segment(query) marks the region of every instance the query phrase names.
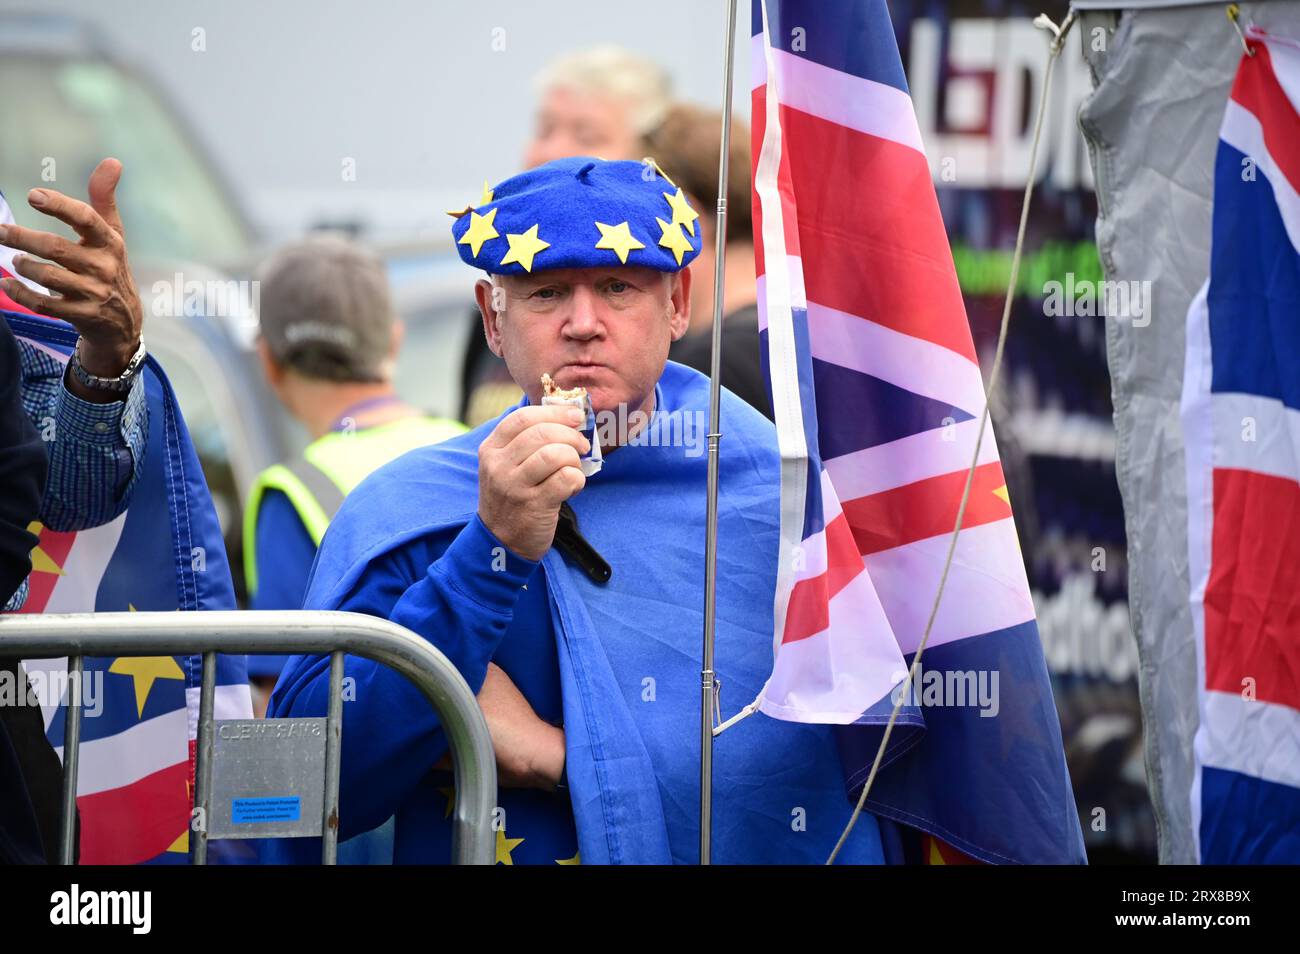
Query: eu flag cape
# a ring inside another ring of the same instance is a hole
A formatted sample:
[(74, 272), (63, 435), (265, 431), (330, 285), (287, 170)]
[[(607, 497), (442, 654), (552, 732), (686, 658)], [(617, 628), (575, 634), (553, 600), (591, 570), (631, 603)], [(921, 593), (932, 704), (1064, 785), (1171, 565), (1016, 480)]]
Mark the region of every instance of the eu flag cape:
[[(612, 579), (600, 586), (553, 548), (543, 559), (561, 673), (568, 779), (582, 863), (694, 863), (698, 858), (700, 652), (703, 616), (708, 380), (696, 371), (669, 362), (656, 390), (656, 411), (640, 440), (617, 449), (571, 502), (583, 535), (612, 566)], [(715, 747), (713, 860), (718, 863), (823, 863), (852, 812), (832, 727), (779, 721), (760, 716), (742, 721), (717, 738)], [(753, 699), (771, 671), (773, 602), (778, 546), (778, 456), (773, 425), (739, 399), (724, 391), (719, 502), (716, 669), (723, 685), (723, 708)], [(427, 535), (460, 530), (477, 511), (477, 448), (500, 418), (449, 441), (411, 452), (373, 474), (350, 495), (326, 532), (309, 587), (307, 609), (336, 609), (366, 584), (369, 563)], [(840, 856), (844, 864), (883, 861), (876, 819), (865, 814)], [(280, 696), (313, 665), (311, 657), (294, 657), (287, 665), (276, 693)]]

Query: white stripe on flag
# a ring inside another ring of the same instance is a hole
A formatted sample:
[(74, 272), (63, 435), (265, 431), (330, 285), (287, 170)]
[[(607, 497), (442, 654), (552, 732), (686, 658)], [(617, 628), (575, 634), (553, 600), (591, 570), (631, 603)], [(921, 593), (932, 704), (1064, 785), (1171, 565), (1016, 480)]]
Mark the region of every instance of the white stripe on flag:
[(1213, 422), (1213, 467), (1248, 470), (1300, 482), (1300, 462), (1295, 455), (1300, 445), (1300, 412), (1288, 408), (1276, 399), (1241, 393), (1217, 393), (1208, 396)]
[[(41, 294), (48, 294), (48, 290), (38, 283), (17, 273), (13, 267), (14, 250), (6, 246), (0, 245), (0, 268), (2, 268), (18, 281)], [(0, 225), (15, 224), (13, 214), (4, 197), (0, 194)]]
[[(910, 484), (917, 481), (959, 472), (964, 473), (969, 469), (979, 428), (979, 419), (972, 419), (946, 427), (924, 432), (826, 460), (824, 465), (842, 501), (849, 501)], [(984, 440), (980, 448), (979, 464), (998, 461), (999, 457), (990, 422), (986, 424)]]
[(976, 416), (983, 412), (984, 386), (979, 369), (973, 362), (949, 349), (883, 326), (869, 319), (840, 311), (810, 301), (807, 307), (810, 343), (813, 356), (819, 360), (875, 377), (908, 391), (958, 408)]
[(1274, 74), (1294, 109), (1300, 114), (1300, 48), (1296, 44), (1296, 40), (1282, 37), (1270, 37), (1266, 34), (1258, 34), (1251, 30), (1252, 38), (1262, 40), (1267, 43)]
[[(251, 695), (247, 684), (216, 685), (214, 696), (214, 720), (241, 719), (252, 719)], [(201, 688), (196, 686), (186, 688), (186, 698), (188, 714), (187, 724), (188, 740), (195, 740), (197, 736), (198, 718), (201, 699)]]
[(780, 645), (772, 675), (762, 695), (761, 711), (770, 716), (790, 721), (841, 724), (853, 723), (868, 708), (885, 697), (902, 679), (906, 667), (868, 573), (860, 573), (829, 602), (829, 629), (809, 637)]
[(781, 104), (838, 125), (909, 147), (924, 155), (924, 147), (911, 100), (907, 93), (895, 87), (842, 72), (779, 49), (772, 49), (772, 59), (765, 59), (766, 44), (763, 34), (752, 37), (751, 54), (754, 63), (766, 65), (757, 68), (753, 88), (763, 85), (773, 61), (779, 76)]
[[(1009, 518), (962, 530), (927, 648), (1019, 625), (1036, 619), (1013, 520)], [(947, 533), (866, 556), (865, 562), (903, 654), (912, 653), (919, 647), (931, 607), (931, 601), (917, 596), (936, 592), (952, 533)]]
[[(768, 349), (773, 408), (781, 463), (781, 483), (780, 552), (774, 601), (773, 655), (777, 654), (784, 631), (793, 579), (793, 554), (802, 541), (809, 458), (799, 388), (792, 308), (792, 262), (785, 247), (785, 223), (778, 181), (783, 146), (771, 46), (764, 41), (763, 51), (767, 65), (766, 126), (754, 173), (754, 186), (762, 213), (762, 245), (766, 267), (765, 295), (761, 300), (768, 324)], [(763, 38), (768, 34), (767, 0), (762, 0)]]
[[(185, 734), (186, 709), (177, 708), (107, 737), (80, 743), (79, 750), (78, 796), (82, 796), (123, 787), (162, 770), (187, 761), (189, 757), (188, 741)], [(63, 746), (54, 749), (62, 760)]]
[[(1212, 489), (1213, 419), (1206, 406), (1209, 400), (1212, 370), (1207, 301), (1208, 279), (1189, 306), (1185, 332), (1186, 352), (1180, 410), (1185, 456), (1187, 501), (1189, 596), (1197, 663), (1196, 685), (1200, 721), (1204, 722), (1206, 673), (1204, 642), (1204, 597), (1212, 555), (1213, 496)], [(1194, 758), (1190, 817), (1195, 856), (1200, 859), (1201, 789), (1201, 763)]]
[(1300, 712), (1287, 706), (1243, 698), (1238, 692), (1205, 691), (1204, 696), (1202, 725), (1196, 736), (1195, 747), (1199, 763), (1207, 767), (1229, 770), (1270, 782), (1300, 788)]
[(97, 591), (119, 541), (128, 513), (124, 512), (112, 521), (99, 527), (78, 532), (62, 568), (64, 572), (56, 581), (43, 613), (86, 613), (94, 611)]

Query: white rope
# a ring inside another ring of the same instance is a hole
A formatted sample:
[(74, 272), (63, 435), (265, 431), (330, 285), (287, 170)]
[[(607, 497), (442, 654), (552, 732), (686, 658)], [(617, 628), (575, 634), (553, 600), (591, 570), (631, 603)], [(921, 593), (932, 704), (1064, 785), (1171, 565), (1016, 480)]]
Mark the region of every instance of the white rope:
[(1063, 42), (1075, 19), (1075, 14), (1071, 10), (1059, 28), (1047, 15), (1039, 15), (1034, 21), (1034, 25), (1053, 34), (1034, 132), (1027, 180), (995, 355), (985, 391), (985, 401), (971, 465), (968, 473), (937, 590), (923, 635), (887, 724), (869, 774), (850, 819), (826, 863), (832, 865), (859, 818), (877, 774), (902, 705), (911, 695), (913, 681), (936, 618), (961, 530), (989, 416), (989, 402), (997, 383), (1009, 325), (1010, 312), (1019, 272), (1029, 207), (1034, 185), (1038, 151), (1054, 65), (1062, 48)]
[(713, 735), (716, 737), (735, 724), (758, 711), (758, 707), (756, 703), (750, 703), (743, 707), (737, 714), (718, 725), (713, 730)]

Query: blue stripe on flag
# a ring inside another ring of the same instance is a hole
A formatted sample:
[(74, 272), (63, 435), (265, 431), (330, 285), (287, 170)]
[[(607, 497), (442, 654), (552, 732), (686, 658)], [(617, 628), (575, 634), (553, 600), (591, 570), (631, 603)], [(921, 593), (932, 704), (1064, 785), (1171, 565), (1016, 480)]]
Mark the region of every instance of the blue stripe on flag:
[[(891, 86), (908, 93), (908, 87), (895, 39), (887, 6), (884, 0), (767, 0), (767, 11), (772, 29), (773, 46), (793, 55), (845, 73)], [(752, 34), (761, 34), (763, 25), (762, 0), (752, 0)]]
[(1211, 274), (1208, 297), (1212, 358), (1212, 393), (1248, 393), (1278, 400), (1290, 408), (1300, 410), (1300, 256), (1286, 232), (1270, 181), (1258, 170), (1253, 181), (1242, 180), (1244, 154), (1220, 141), (1216, 165)]
[[(970, 684), (964, 674), (974, 674), (975, 704), (957, 705), (958, 697), (944, 692), (941, 705), (921, 705), (927, 729), (921, 742), (877, 777), (866, 806), (876, 814), (931, 833), (967, 854), (989, 863), (1083, 863), (1086, 858), (1077, 811), (1065, 764), (1059, 723), (1035, 621), (925, 649), (917, 690), (918, 701), (925, 704), (927, 681), (942, 677), (965, 690)], [(869, 734), (854, 726), (836, 728), (842, 757), (855, 797), (869, 770), (876, 751)], [(990, 705), (984, 705), (979, 693), (981, 672)], [(997, 672), (996, 693), (991, 677)]]
[(1201, 863), (1206, 864), (1300, 864), (1300, 789), (1283, 784), (1271, 782), (1228, 770), (1205, 767), (1202, 771)]
[(823, 414), (819, 422), (819, 447), (823, 461), (927, 431), (940, 429), (947, 425), (973, 419), (972, 415), (949, 404), (922, 396), (867, 374), (813, 358), (817, 406), (843, 410), (832, 414)]

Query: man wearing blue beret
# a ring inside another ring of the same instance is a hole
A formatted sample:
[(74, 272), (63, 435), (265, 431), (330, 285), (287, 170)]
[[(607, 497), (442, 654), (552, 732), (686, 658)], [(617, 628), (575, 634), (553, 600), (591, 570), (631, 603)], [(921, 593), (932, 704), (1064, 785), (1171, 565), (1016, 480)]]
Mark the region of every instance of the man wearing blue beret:
[[(475, 286), (487, 341), (526, 394), (518, 406), (462, 436), (408, 453), (375, 473), (348, 497), (324, 538), (306, 600), (307, 608), (357, 611), (389, 619), (419, 633), (446, 654), (477, 693), (494, 740), (500, 780), (496, 860), (509, 864), (694, 862), (698, 858), (700, 641), (702, 629), (709, 380), (667, 360), (668, 348), (688, 326), (692, 259), (700, 252), (696, 215), (680, 191), (651, 164), (578, 158), (553, 161), (502, 182), (457, 217), (452, 231), (463, 260), (489, 274)], [(715, 747), (713, 861), (721, 863), (822, 863), (851, 813), (831, 728), (755, 717), (719, 736)], [(342, 717), (341, 838), (372, 828), (396, 815), (395, 862), (444, 862), (450, 857), (452, 786), (446, 739), (427, 701), (407, 681), (381, 665), (349, 656), (344, 669), (354, 688)], [(773, 426), (740, 399), (723, 392), (717, 600), (717, 671), (732, 704), (755, 698), (770, 672), (779, 520), (779, 458)], [(328, 660), (317, 656), (291, 658), (271, 700), (273, 716), (321, 715), (327, 710)], [(864, 815), (839, 857), (845, 863), (881, 861), (877, 821)], [(273, 860), (313, 860), (319, 847), (297, 840), (269, 848)], [(544, 403), (543, 375), (571, 398), (588, 409)]]

